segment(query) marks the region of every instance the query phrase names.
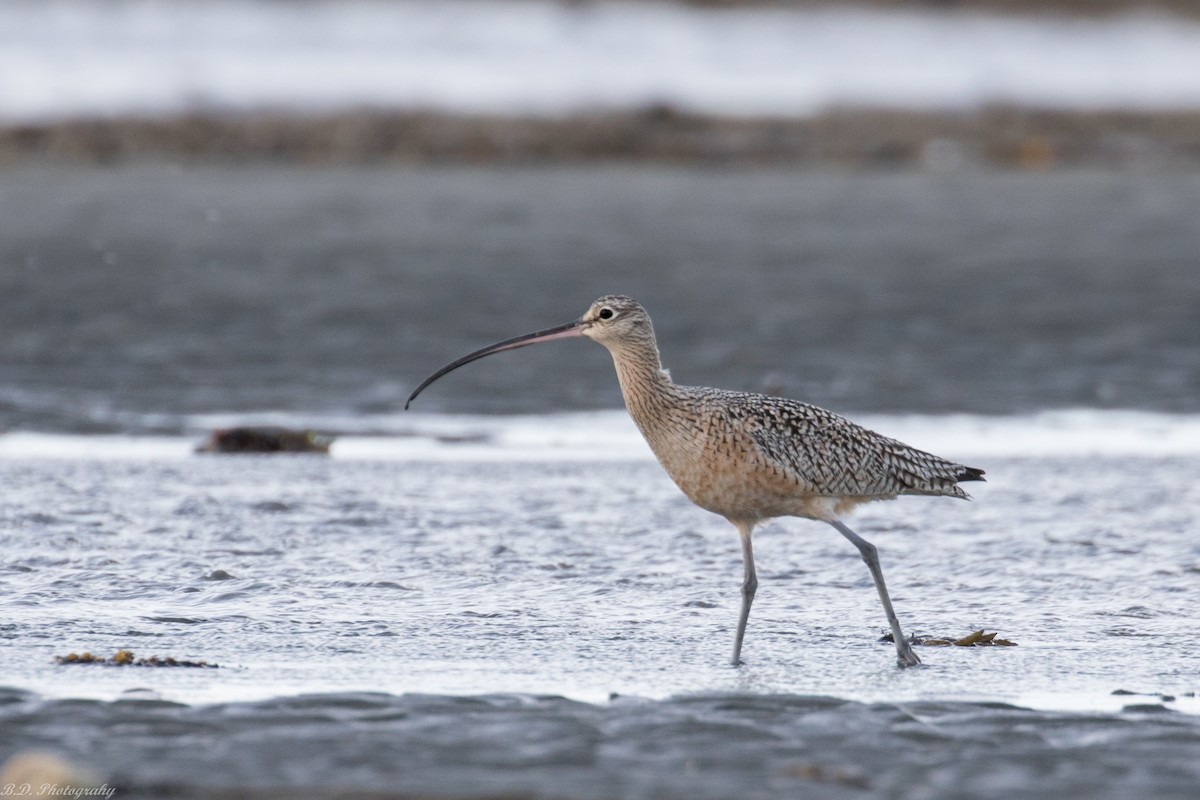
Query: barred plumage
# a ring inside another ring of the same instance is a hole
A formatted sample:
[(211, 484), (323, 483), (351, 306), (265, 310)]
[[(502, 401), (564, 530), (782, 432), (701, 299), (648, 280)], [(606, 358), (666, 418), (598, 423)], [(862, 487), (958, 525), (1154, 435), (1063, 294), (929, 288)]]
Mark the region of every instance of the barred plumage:
[(551, 339), (584, 336), (604, 345), (611, 352), (629, 413), (668, 474), (696, 505), (726, 517), (740, 532), (745, 573), (732, 661), (738, 664), (750, 608), (757, 586), (751, 542), (754, 525), (778, 516), (798, 516), (827, 522), (855, 545), (870, 570), (890, 625), (901, 667), (921, 663), (902, 633), (888, 595), (874, 546), (859, 537), (838, 519), (858, 504), (905, 495), (940, 495), (969, 499), (957, 483), (983, 479), (983, 471), (935, 456), (874, 432), (822, 408), (783, 398), (675, 384), (662, 368), (650, 318), (637, 302), (618, 294), (600, 297), (578, 321), (508, 340), (464, 356), (430, 376), (411, 394), (409, 401), (440, 376), (482, 356)]
[(724, 393), (724, 403), (733, 422), (745, 425), (757, 447), (806, 484), (806, 490), (823, 495), (850, 495), (887, 498), (903, 494), (946, 495), (967, 499), (968, 495), (956, 484), (968, 474), (967, 468), (876, 433), (822, 408), (787, 399), (745, 394)]

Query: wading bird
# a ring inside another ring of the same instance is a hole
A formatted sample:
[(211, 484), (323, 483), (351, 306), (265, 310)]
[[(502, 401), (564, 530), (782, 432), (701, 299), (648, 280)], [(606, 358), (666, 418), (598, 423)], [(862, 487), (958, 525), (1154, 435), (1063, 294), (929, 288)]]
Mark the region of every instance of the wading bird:
[(839, 520), (858, 504), (905, 495), (940, 495), (969, 499), (957, 483), (983, 480), (984, 471), (937, 457), (876, 433), (822, 408), (783, 398), (675, 384), (662, 367), (650, 318), (642, 306), (626, 296), (610, 295), (596, 300), (581, 318), (562, 325), (499, 342), (459, 358), (428, 377), (411, 393), (405, 408), (431, 383), (454, 369), (488, 355), (541, 342), (583, 336), (604, 345), (612, 355), (627, 410), (667, 473), (694, 504), (727, 518), (740, 533), (744, 568), (740, 610), (731, 663), (739, 665), (748, 616), (758, 586), (750, 537), (756, 524), (780, 516), (795, 516), (829, 523), (856, 547), (871, 574), (890, 627), (900, 667), (920, 664), (900, 625), (887, 591), (876, 548)]

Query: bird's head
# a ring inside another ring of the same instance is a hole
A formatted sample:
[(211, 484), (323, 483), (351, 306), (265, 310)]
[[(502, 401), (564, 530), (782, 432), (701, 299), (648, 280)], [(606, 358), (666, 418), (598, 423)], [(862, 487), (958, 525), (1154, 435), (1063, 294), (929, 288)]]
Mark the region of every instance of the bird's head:
[(643, 307), (633, 299), (622, 295), (606, 295), (594, 301), (583, 316), (577, 321), (581, 335), (606, 346), (611, 350), (620, 347), (624, 344), (653, 335), (649, 316)]
[(443, 367), (421, 383), (408, 399), (405, 409), (425, 387), (452, 370), (483, 357), (496, 353), (552, 340), (582, 336), (602, 344), (614, 353), (634, 343), (648, 343), (653, 348), (654, 338), (649, 316), (641, 305), (632, 299), (621, 295), (607, 295), (596, 300), (580, 318), (565, 324), (505, 340), (468, 354)]

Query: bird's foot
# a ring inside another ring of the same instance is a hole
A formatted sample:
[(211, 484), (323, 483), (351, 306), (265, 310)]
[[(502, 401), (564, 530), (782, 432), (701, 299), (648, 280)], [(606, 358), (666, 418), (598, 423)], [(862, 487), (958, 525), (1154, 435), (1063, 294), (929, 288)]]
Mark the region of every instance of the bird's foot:
[(903, 642), (903, 645), (897, 647), (897, 658), (898, 666), (902, 668), (911, 667), (921, 665), (921, 660), (915, 653), (907, 642)]

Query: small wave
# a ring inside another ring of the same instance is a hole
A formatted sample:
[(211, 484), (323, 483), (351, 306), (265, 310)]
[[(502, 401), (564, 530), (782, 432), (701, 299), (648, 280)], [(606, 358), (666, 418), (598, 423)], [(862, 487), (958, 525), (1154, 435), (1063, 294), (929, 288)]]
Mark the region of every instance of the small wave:
[[(417, 414), (350, 417), (314, 414), (213, 415), (189, 418), (189, 429), (200, 424), (280, 424), (341, 433), (330, 448), (332, 458), (356, 461), (640, 461), (654, 458), (634, 425), (623, 410), (540, 415), (494, 416)], [(857, 423), (922, 449), (955, 458), (1005, 457), (1200, 456), (1200, 415), (1084, 409), (1071, 409), (1016, 416), (950, 415), (850, 415)], [(0, 459), (139, 460), (181, 460), (193, 458), (194, 437), (21, 433), (0, 434)]]

